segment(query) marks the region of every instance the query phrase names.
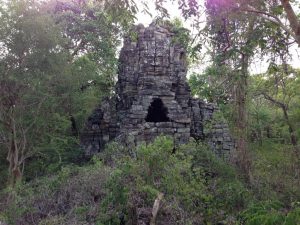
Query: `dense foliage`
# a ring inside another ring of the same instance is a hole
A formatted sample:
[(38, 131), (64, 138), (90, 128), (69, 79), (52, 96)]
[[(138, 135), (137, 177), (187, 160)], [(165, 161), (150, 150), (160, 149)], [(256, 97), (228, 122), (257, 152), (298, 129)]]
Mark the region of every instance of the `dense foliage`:
[[(295, 183), (292, 172), (291, 155), (283, 163), (282, 158), (287, 157), (281, 145), (274, 146), (271, 156), (263, 147), (257, 148), (259, 158), (255, 162), (255, 166), (253, 178), (254, 182), (250, 190), (234, 167), (217, 158), (206, 146), (195, 143), (191, 143), (182, 146), (174, 153), (171, 139), (164, 137), (159, 137), (150, 146), (143, 145), (131, 150), (112, 142), (105, 151), (95, 156), (91, 162), (84, 167), (74, 166), (66, 166), (56, 175), (47, 176), (26, 184), (20, 184), (15, 188), (6, 190), (3, 195), (10, 194), (9, 205), (2, 204), (2, 212), (0, 218), (12, 224), (135, 224), (139, 221), (149, 222), (154, 201), (161, 192), (163, 196), (163, 201), (157, 221), (158, 224), (241, 224), (297, 224), (300, 218), (298, 200), (300, 196), (299, 183)], [(278, 160), (282, 162), (278, 174)], [(137, 218), (137, 214), (144, 216)]]
[[(1, 187), (6, 183), (6, 176), (13, 184), (24, 175), (27, 180), (49, 171), (53, 172), (65, 163), (77, 161), (81, 159), (78, 143), (78, 135), (85, 119), (102, 97), (110, 94), (113, 86), (116, 67), (116, 51), (120, 41), (120, 36), (132, 22), (133, 16), (130, 11), (113, 6), (108, 3), (104, 5), (94, 1), (79, 2), (73, 1), (48, 1), (44, 2), (20, 0), (6, 2), (1, 2), (0, 9), (0, 40), (1, 46), (0, 71), (0, 105), (1, 159), (8, 158), (0, 163), (3, 167)], [(118, 8), (120, 18), (115, 16), (112, 7)]]
[[(299, 61), (299, 56), (292, 54), (292, 49), (299, 49), (300, 37), (299, 1), (279, 0), (260, 1), (228, 0), (206, 0), (202, 7), (196, 0), (180, 0), (179, 5), (183, 18), (192, 20), (194, 29), (192, 37), (179, 18), (169, 22), (163, 20), (169, 13), (169, 9), (164, 7), (164, 1), (154, 1), (160, 17), (155, 21), (172, 25), (175, 36), (172, 41), (178, 42), (188, 49), (188, 65), (192, 67), (202, 63), (201, 58), (210, 58), (204, 71), (195, 70), (188, 78), (192, 94), (219, 105), (221, 117), (226, 118), (237, 141), (237, 151), (232, 164), (216, 158), (205, 144), (191, 142), (174, 150), (172, 140), (166, 137), (160, 137), (152, 143), (129, 149), (113, 142), (103, 151), (90, 160), (85, 159), (79, 144), (79, 135), (88, 116), (101, 99), (112, 94), (116, 80), (117, 58), (122, 36), (129, 32), (138, 10), (148, 11), (146, 4), (138, 8), (139, 2), (132, 0), (0, 0), (0, 224), (94, 224), (113, 225), (145, 223), (153, 225), (155, 205), (160, 204), (155, 224), (204, 224), (291, 225), (300, 224), (300, 98), (300, 70), (289, 65), (291, 61)], [(257, 59), (264, 61), (268, 68), (263, 73), (253, 74), (253, 65)], [(207, 24), (202, 24), (204, 14)]]

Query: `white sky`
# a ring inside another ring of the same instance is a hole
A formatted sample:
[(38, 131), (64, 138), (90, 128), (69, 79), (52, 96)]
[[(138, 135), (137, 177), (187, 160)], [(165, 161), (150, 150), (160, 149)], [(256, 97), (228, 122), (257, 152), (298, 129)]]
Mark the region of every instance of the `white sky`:
[[(157, 13), (155, 9), (154, 1), (149, 0), (145, 0), (140, 2), (139, 9), (143, 9), (142, 2), (144, 2), (148, 5), (149, 9), (149, 11), (152, 15), (152, 18), (150, 15), (140, 12), (137, 15), (137, 19), (136, 24), (141, 23), (145, 25), (143, 26), (148, 26), (157, 15)], [(251, 73), (256, 74), (265, 72), (268, 66), (268, 62), (265, 60), (261, 60), (260, 58), (256, 58), (252, 64), (250, 68)], [(170, 19), (179, 18), (183, 19), (183, 18), (179, 9), (178, 10), (178, 6), (177, 2), (172, 3), (168, 1), (164, 3), (164, 7), (169, 10), (168, 11), (170, 15)], [(294, 68), (300, 68), (300, 48), (296, 45), (291, 49), (292, 58), (290, 62)], [(198, 71), (203, 71), (209, 64), (209, 57), (204, 57), (204, 61), (201, 61), (197, 66), (196, 64), (194, 70), (196, 69)], [(187, 21), (183, 21), (183, 25), (190, 30), (191, 30), (191, 34), (193, 35), (193, 27), (192, 22), (193, 21), (189, 20)], [(204, 0), (199, 0), (199, 4), (203, 7), (204, 3)], [(205, 21), (205, 15), (202, 15), (201, 20)], [(203, 55), (205, 54), (204, 52)]]

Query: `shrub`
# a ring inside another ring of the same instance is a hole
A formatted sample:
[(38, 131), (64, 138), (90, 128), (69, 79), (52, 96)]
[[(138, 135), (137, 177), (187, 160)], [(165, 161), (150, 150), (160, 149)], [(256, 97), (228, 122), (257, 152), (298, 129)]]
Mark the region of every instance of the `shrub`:
[(299, 225), (300, 223), (300, 207), (298, 206), (295, 207), (288, 211), (284, 209), (282, 204), (278, 202), (274, 201), (267, 201), (263, 202), (260, 202), (252, 205), (241, 214), (241, 221), (246, 225)]
[[(86, 224), (111, 225), (149, 223), (152, 216), (153, 204), (159, 193), (164, 194), (157, 219), (157, 225), (180, 224), (233, 224), (240, 211), (247, 207), (251, 194), (243, 185), (234, 169), (214, 155), (207, 146), (193, 142), (180, 146), (174, 151), (173, 140), (167, 137), (159, 137), (153, 143), (141, 145), (130, 149), (115, 143), (108, 145), (105, 151), (93, 157), (89, 165), (83, 167), (75, 166), (64, 167), (57, 175), (40, 178), (26, 184), (22, 184), (12, 192), (14, 197), (13, 201), (5, 209), (0, 217), (13, 224)], [(13, 212), (17, 213), (13, 217)]]
[[(64, 167), (57, 175), (49, 177), (43, 177), (26, 184), (21, 184), (13, 190), (8, 190), (2, 193), (1, 204), (2, 202), (2, 214), (8, 224), (83, 224), (94, 221), (99, 210), (99, 203), (104, 197), (104, 186), (108, 177), (110, 172), (110, 168), (104, 166), (100, 163), (93, 164), (83, 167)], [(6, 202), (9, 195), (11, 201)]]
[[(116, 167), (106, 186), (110, 194), (106, 196), (101, 208), (103, 210), (99, 218), (100, 224), (120, 224), (122, 219), (130, 224), (135, 222), (131, 220), (138, 220), (140, 214), (147, 214), (145, 211), (151, 216), (152, 205), (159, 192), (164, 194), (163, 206), (160, 215), (169, 221), (169, 224), (215, 223), (225, 220), (230, 217), (233, 212), (237, 215), (239, 210), (244, 207), (245, 203), (250, 195), (241, 182), (236, 181), (237, 176), (233, 168), (228, 165), (211, 153), (207, 146), (195, 143), (181, 146), (174, 152), (172, 139), (165, 137), (159, 137), (153, 143), (146, 145), (142, 145), (133, 150), (127, 150), (121, 147), (110, 152), (105, 151), (98, 156), (111, 165), (115, 165)], [(134, 154), (137, 157), (129, 157)]]
[(299, 200), (300, 198), (299, 160), (292, 149), (291, 150), (292, 146), (283, 145), (270, 142), (266, 142), (261, 145), (253, 145), (252, 147), (255, 154), (255, 158), (253, 164), (253, 172), (252, 170), (253, 178), (252, 187), (256, 193), (256, 195), (260, 200), (265, 201), (269, 200), (280, 201), (284, 203), (285, 207), (289, 207), (290, 203)]

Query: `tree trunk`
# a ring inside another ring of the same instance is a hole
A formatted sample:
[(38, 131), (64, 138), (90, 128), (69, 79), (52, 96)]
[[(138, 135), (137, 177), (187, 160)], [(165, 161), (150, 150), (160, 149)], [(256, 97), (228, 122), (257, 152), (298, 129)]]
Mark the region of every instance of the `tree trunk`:
[(263, 93), (264, 97), (275, 105), (276, 105), (281, 108), (283, 112), (284, 118), (288, 126), (289, 130), (291, 143), (294, 147), (294, 148), (299, 154), (299, 150), (297, 138), (295, 134), (295, 130), (293, 125), (290, 120), (288, 113), (288, 107), (284, 103), (277, 100), (268, 95), (269, 94)]
[(74, 117), (72, 116), (74, 115), (70, 115), (71, 128), (71, 132), (74, 137), (78, 137), (79, 136), (79, 132), (78, 130), (76, 121)]
[(288, 114), (287, 109), (285, 105), (283, 105), (282, 108), (284, 115), (284, 117), (286, 121), (289, 128), (290, 137), (291, 143), (294, 147), (297, 151), (298, 150), (297, 139), (297, 138), (295, 134), (295, 130), (291, 122), (290, 121)]
[(290, 0), (281, 0), (281, 3), (287, 15), (288, 21), (289, 19), (290, 26), (293, 32), (295, 33), (296, 41), (300, 47), (300, 21), (297, 16), (292, 7), (289, 1)]
[(248, 176), (250, 175), (251, 160), (250, 159), (247, 147), (247, 125), (246, 106), (247, 90), (248, 70), (249, 60), (249, 56), (245, 54), (242, 54), (242, 59), (241, 64), (242, 62), (241, 74), (239, 75), (237, 87), (236, 92), (236, 108), (237, 112), (236, 117), (237, 141), (237, 164), (242, 171)]
[(20, 180), (21, 180), (22, 175), (19, 162), (19, 150), (17, 141), (16, 126), (15, 122), (13, 119), (10, 121), (11, 127), (11, 138), (10, 145), (7, 157), (7, 161), (9, 162), (9, 184), (13, 186)]

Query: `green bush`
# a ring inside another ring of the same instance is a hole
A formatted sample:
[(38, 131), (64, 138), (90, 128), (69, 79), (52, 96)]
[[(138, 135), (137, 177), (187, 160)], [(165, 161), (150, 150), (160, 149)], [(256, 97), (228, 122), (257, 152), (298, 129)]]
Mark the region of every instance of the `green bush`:
[(300, 207), (298, 206), (293, 208), (287, 212), (286, 213), (287, 210), (283, 208), (283, 206), (281, 203), (272, 201), (267, 201), (265, 202), (260, 202), (252, 205), (242, 213), (241, 214), (241, 221), (246, 225), (299, 225), (300, 223)]
[[(17, 187), (13, 193), (15, 197), (11, 203), (0, 215), (1, 220), (7, 221), (11, 224), (17, 224), (21, 221), (25, 224), (32, 224), (32, 220), (37, 224), (92, 224), (104, 225), (135, 224), (140, 218), (145, 224), (150, 221), (153, 204), (159, 193), (164, 195), (157, 219), (157, 224), (238, 224), (237, 219), (239, 215), (240, 221), (250, 221), (257, 213), (250, 208), (257, 203), (255, 195), (246, 188), (244, 183), (234, 168), (215, 156), (209, 148), (205, 145), (194, 142), (174, 148), (173, 140), (167, 137), (159, 137), (153, 143), (141, 145), (130, 149), (112, 142), (104, 151), (93, 157), (90, 163), (82, 167), (76, 166), (63, 167), (57, 175), (40, 178)], [(294, 222), (298, 212), (296, 208), (286, 217)], [(279, 214), (281, 218), (285, 214)]]
[(172, 139), (165, 137), (159, 137), (153, 143), (146, 145), (142, 145), (134, 149), (129, 150), (113, 144), (97, 157), (102, 159), (105, 163), (116, 166), (107, 184), (107, 195), (101, 206), (102, 211), (99, 217), (99, 224), (120, 224), (121, 219), (135, 223), (131, 220), (140, 208), (146, 209), (151, 212), (153, 203), (159, 192), (164, 194), (164, 206), (161, 210), (163, 215), (169, 219), (171, 225), (177, 223), (182, 224), (197, 223), (201, 222), (209, 224), (213, 224), (225, 220), (234, 214), (237, 215), (239, 210), (245, 206), (250, 194), (241, 182), (237, 181), (237, 176), (234, 169), (211, 153), (207, 146), (195, 143), (180, 146), (174, 153)]
[[(163, 211), (172, 208), (174, 213), (169, 216), (171, 220), (179, 215), (178, 209), (176, 205), (177, 203), (186, 210), (185, 213), (189, 215), (185, 215), (178, 219), (187, 223), (191, 214), (195, 215), (203, 209), (203, 205), (199, 207), (205, 198), (205, 190), (203, 177), (198, 174), (193, 174), (191, 170), (192, 166), (192, 157), (184, 154), (180, 151), (173, 153), (173, 140), (165, 137), (159, 137), (153, 143), (146, 145), (142, 145), (131, 151), (135, 151), (135, 158), (125, 154), (121, 157), (119, 157), (113, 163), (116, 167), (107, 184), (108, 189), (107, 193), (110, 193), (103, 202), (102, 209), (104, 210), (99, 218), (102, 224), (120, 224), (120, 215), (124, 215), (124, 219), (129, 222), (135, 213), (135, 208), (147, 208), (150, 212), (155, 199), (159, 193), (164, 193), (164, 201), (166, 205)], [(106, 159), (114, 157), (108, 157), (109, 153), (106, 152), (101, 155)], [(113, 150), (113, 155), (123, 155), (117, 153)], [(115, 209), (113, 213), (111, 209)]]
[(267, 201), (268, 200), (275, 200), (283, 202), (286, 207), (289, 207), (290, 203), (296, 201), (300, 199), (300, 195), (299, 164), (299, 160), (296, 156), (291, 146), (284, 145), (266, 141), (261, 145), (252, 145), (252, 147), (255, 157), (253, 161), (253, 165), (252, 174), (253, 174), (252, 189), (256, 192), (256, 196), (261, 200)]
[(233, 166), (222, 160), (215, 155), (207, 145), (192, 142), (187, 145), (182, 146), (181, 149), (193, 158), (193, 170), (202, 170), (202, 176), (205, 180), (205, 185), (207, 196), (203, 213), (206, 224), (214, 224), (221, 223), (230, 224), (239, 213), (242, 210), (251, 202), (253, 195), (245, 186), (245, 185)]
[(56, 175), (43, 177), (35, 180), (29, 183), (20, 184), (13, 189), (2, 191), (0, 198), (0, 218), (9, 224), (73, 224), (83, 224), (95, 221), (98, 213), (101, 200), (106, 195), (104, 186), (112, 170), (99, 162), (83, 167), (73, 166), (65, 167)]

